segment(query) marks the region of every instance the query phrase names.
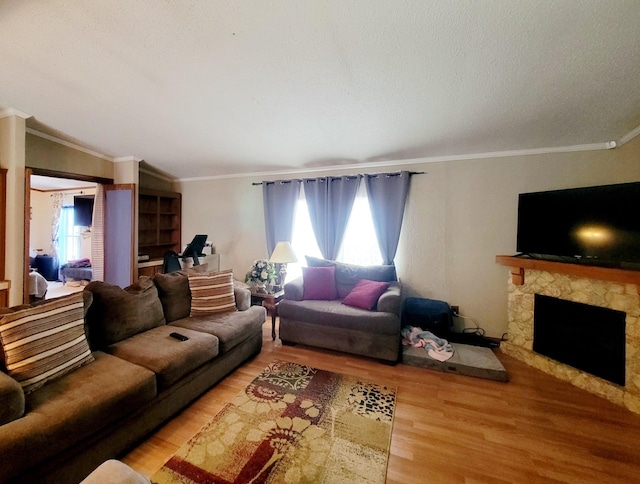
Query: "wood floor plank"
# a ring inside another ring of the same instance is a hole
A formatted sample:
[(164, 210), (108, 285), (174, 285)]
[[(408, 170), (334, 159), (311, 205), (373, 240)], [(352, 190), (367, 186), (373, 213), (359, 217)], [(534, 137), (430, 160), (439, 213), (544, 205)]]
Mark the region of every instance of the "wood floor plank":
[(124, 462), (149, 477), (274, 359), (292, 361), (398, 388), (387, 478), (387, 483), (500, 483), (545, 482), (618, 483), (640, 482), (640, 416), (528, 366), (506, 355), (498, 354), (509, 375), (510, 381), (506, 383), (444, 373), (403, 365), (389, 366), (373, 360), (301, 346), (282, 346), (279, 340), (272, 341), (270, 321), (263, 328), (263, 350), (258, 356), (238, 369), (122, 458)]

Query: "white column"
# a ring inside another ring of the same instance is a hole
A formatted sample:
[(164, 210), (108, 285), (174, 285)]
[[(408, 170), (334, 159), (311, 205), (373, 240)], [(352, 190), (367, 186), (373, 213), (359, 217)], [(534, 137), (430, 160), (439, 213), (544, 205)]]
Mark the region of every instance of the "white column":
[(10, 306), (22, 304), (23, 300), (24, 256), (24, 226), (25, 208), (24, 204), (25, 190), (25, 155), (26, 119), (31, 116), (13, 109), (8, 109), (0, 112), (0, 167), (7, 169), (6, 231), (5, 258), (5, 278), (11, 282), (9, 301)]

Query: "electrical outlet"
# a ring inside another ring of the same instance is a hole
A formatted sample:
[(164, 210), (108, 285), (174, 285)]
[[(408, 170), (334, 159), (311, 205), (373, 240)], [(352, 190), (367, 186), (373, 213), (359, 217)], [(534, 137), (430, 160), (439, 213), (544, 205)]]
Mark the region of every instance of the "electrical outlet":
[(459, 306), (455, 305), (451, 305), (453, 306), (450, 306), (452, 311), (454, 315), (459, 315)]

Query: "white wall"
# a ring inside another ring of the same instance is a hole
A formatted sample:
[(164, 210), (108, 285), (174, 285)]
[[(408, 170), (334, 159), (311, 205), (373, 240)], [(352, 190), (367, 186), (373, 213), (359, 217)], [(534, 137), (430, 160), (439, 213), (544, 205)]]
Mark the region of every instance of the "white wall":
[(53, 201), (50, 193), (31, 190), (30, 197), (31, 209), (30, 232), (30, 249), (37, 249), (41, 250), (40, 254), (49, 254), (51, 245), (51, 228), (53, 213)]
[[(441, 299), (460, 306), (462, 314), (473, 317), (489, 336), (501, 336), (507, 329), (507, 286), (508, 268), (495, 264), (495, 256), (499, 254), (514, 254), (516, 249), (517, 200), (519, 193), (524, 192), (632, 181), (640, 181), (640, 136), (616, 150), (519, 156), (432, 163), (420, 160), (400, 168), (427, 173), (413, 177), (396, 262), (399, 276), (403, 282), (406, 295)], [(242, 278), (253, 259), (267, 256), (265, 238), (261, 187), (250, 185), (255, 181), (301, 177), (299, 173), (292, 175), (237, 178), (180, 183), (177, 189), (183, 193), (182, 240), (190, 240), (195, 233), (207, 233), (221, 255), (221, 268), (232, 268)], [(336, 169), (321, 173), (315, 172), (309, 175), (356, 173), (355, 169), (343, 170)], [(369, 172), (398, 171), (395, 167), (363, 170)]]
[[(31, 208), (30, 239), (30, 249), (42, 249), (41, 254), (51, 254), (51, 236), (53, 213), (53, 192), (44, 192), (35, 190), (31, 190), (30, 196)], [(79, 258), (91, 258), (91, 236), (90, 232), (80, 237), (80, 251)], [(70, 194), (66, 194), (64, 200), (64, 205), (73, 205), (73, 196), (78, 192), (73, 190)], [(95, 189), (89, 188), (84, 188), (82, 194), (89, 195), (95, 195)]]

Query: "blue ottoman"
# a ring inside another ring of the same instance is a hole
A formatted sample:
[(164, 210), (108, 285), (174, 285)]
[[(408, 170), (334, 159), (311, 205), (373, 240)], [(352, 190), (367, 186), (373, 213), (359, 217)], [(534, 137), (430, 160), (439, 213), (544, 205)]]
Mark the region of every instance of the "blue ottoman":
[(402, 315), (402, 326), (415, 326), (431, 332), (440, 337), (446, 337), (449, 332), (453, 322), (451, 308), (447, 302), (424, 298), (409, 297), (405, 299)]

